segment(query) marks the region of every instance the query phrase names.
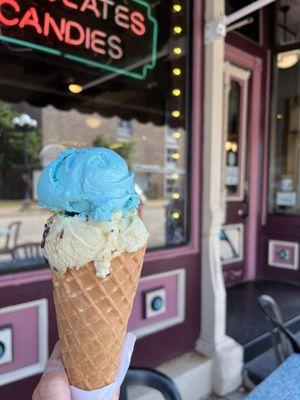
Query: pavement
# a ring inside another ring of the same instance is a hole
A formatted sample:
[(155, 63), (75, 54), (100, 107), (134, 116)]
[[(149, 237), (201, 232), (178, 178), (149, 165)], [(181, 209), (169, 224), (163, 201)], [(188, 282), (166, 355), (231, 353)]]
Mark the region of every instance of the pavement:
[(239, 388), (239, 389), (223, 397), (220, 397), (213, 394), (211, 395), (206, 399), (204, 400), (240, 400), (245, 399), (245, 398), (248, 394), (248, 392), (243, 388)]

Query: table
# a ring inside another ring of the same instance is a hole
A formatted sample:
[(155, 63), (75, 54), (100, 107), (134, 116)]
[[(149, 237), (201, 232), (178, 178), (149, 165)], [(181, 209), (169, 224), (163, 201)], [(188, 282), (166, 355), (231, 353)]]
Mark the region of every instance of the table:
[(300, 400), (300, 354), (293, 354), (286, 360), (272, 373), (248, 395), (245, 400)]

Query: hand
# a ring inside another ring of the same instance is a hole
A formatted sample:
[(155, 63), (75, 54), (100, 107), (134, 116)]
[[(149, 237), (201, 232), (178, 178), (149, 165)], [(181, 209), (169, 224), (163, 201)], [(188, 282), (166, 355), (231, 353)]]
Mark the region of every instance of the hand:
[[(57, 342), (51, 355), (46, 365), (44, 373), (40, 381), (33, 394), (32, 400), (71, 400), (70, 388), (68, 378), (62, 363), (61, 355), (60, 346), (59, 342)], [(119, 400), (119, 390), (116, 395), (115, 400)]]
[(59, 341), (55, 346), (51, 356), (46, 365), (45, 371), (40, 381), (33, 394), (32, 400), (70, 400), (71, 398), (68, 378), (62, 363)]

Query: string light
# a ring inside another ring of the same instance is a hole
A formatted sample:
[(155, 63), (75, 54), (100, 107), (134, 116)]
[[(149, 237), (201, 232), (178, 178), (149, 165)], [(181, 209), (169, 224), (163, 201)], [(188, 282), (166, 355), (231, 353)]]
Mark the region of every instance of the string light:
[(180, 198), (180, 194), (178, 193), (173, 193), (172, 196), (173, 199), (179, 199)]
[(175, 76), (177, 76), (181, 75), (181, 69), (179, 68), (174, 68), (173, 71), (172, 71)]
[(179, 219), (180, 218), (180, 214), (178, 212), (174, 212), (172, 215), (173, 218), (175, 219)]
[[(182, 73), (181, 69), (175, 66), (172, 70), (172, 75), (179, 77)], [(178, 35), (182, 33), (182, 27), (178, 25), (173, 26), (173, 32)], [(182, 54), (182, 48), (178, 46), (173, 47), (173, 54), (178, 55), (178, 56)], [(173, 96), (177, 97), (181, 95), (181, 91), (178, 87), (171, 90)], [(181, 114), (180, 110), (176, 109), (171, 112), (173, 118), (179, 118)], [(173, 12), (179, 12), (182, 10), (182, 6), (177, 3), (173, 5)], [(174, 152), (171, 157), (175, 160), (179, 160), (181, 156), (179, 152)], [(172, 136), (177, 139), (181, 138), (181, 133), (177, 130), (172, 133)], [(178, 173), (173, 172), (170, 177), (174, 180), (180, 179)], [(175, 211), (172, 215), (172, 219), (179, 219), (181, 214)], [(180, 199), (180, 193), (173, 193), (172, 196), (173, 199)]]
[(183, 9), (182, 8), (180, 4), (174, 4), (173, 7), (173, 11), (175, 12), (179, 12)]
[(173, 132), (173, 137), (177, 139), (179, 139), (181, 137), (181, 133), (177, 131)]
[(178, 26), (174, 26), (173, 29), (174, 33), (176, 34), (180, 34), (182, 31), (182, 27)]
[(175, 118), (179, 118), (181, 114), (179, 110), (173, 110), (172, 112), (172, 116)]
[(180, 55), (182, 53), (182, 49), (179, 47), (174, 47), (173, 49), (173, 53), (177, 55)]
[(177, 89), (173, 89), (172, 91), (172, 95), (177, 97), (180, 96), (181, 92), (181, 90), (176, 88)]

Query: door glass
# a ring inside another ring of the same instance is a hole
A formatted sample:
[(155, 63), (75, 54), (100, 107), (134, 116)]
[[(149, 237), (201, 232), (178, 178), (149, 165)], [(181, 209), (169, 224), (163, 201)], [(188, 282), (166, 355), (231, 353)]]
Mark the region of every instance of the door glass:
[(240, 116), (241, 94), (241, 88), (240, 83), (235, 80), (231, 80), (230, 83), (229, 95), (228, 108), (228, 120), (227, 135), (225, 144), (226, 158), (226, 177), (225, 182), (228, 196), (235, 195), (237, 194), (239, 187), (239, 155), (240, 133)]
[[(278, 54), (274, 59), (273, 105), (272, 110), (272, 123), (271, 140), (270, 163), (269, 196), (269, 213), (300, 215), (300, 61), (296, 58), (294, 63), (284, 67), (278, 60)], [(299, 51), (297, 48), (294, 52)]]

